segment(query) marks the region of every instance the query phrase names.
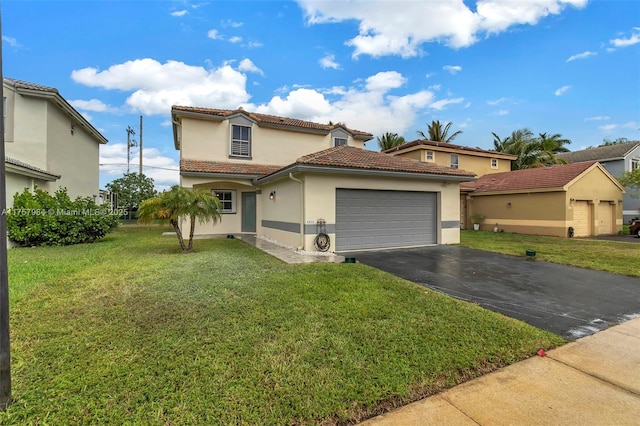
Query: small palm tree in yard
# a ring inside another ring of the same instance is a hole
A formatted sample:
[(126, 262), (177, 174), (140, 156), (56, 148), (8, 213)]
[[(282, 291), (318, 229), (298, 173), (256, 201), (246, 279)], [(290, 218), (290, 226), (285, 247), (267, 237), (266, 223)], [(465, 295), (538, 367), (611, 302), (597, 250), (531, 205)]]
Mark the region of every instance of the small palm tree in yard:
[[(220, 213), (221, 207), (219, 199), (207, 189), (188, 189), (178, 186), (173, 186), (170, 190), (162, 192), (159, 196), (142, 202), (137, 212), (138, 222), (145, 223), (159, 222), (164, 223), (169, 222), (175, 231), (183, 252), (187, 253), (193, 250), (193, 238), (196, 220), (203, 223), (211, 219), (215, 224), (221, 217)], [(190, 218), (190, 228), (188, 244), (185, 244), (180, 227), (180, 218)]]

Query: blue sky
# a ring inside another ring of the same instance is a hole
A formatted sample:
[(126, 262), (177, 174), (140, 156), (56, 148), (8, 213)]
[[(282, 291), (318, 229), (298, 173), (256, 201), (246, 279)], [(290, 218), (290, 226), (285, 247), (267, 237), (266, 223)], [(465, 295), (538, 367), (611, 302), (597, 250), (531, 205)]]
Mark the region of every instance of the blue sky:
[[(144, 170), (162, 189), (178, 182), (178, 153), (173, 146), (169, 109), (172, 104), (233, 109), (242, 106), (247, 110), (322, 122), (334, 121), (378, 136), (385, 132), (397, 133), (412, 141), (433, 119), (453, 123), (452, 130), (464, 131), (454, 143), (488, 149), (493, 147), (492, 131), (503, 137), (524, 126), (536, 132), (559, 133), (572, 140), (572, 150), (600, 144), (605, 139), (640, 139), (640, 1), (537, 0), (345, 1), (2, 1), (2, 5), (3, 72), (6, 77), (52, 86), (110, 140), (101, 152), (101, 165), (101, 186), (126, 172), (126, 127), (138, 130), (140, 114), (144, 116)], [(138, 149), (133, 147), (131, 169), (138, 171)], [(367, 143), (367, 149), (378, 149), (375, 139)]]

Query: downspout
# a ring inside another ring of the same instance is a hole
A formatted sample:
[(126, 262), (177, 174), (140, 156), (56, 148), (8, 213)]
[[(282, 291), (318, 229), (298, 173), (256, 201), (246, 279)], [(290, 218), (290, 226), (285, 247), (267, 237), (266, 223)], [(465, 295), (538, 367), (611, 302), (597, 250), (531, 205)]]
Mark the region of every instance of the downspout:
[(300, 232), (301, 244), (298, 248), (298, 250), (304, 250), (305, 237), (304, 236), (304, 225), (305, 227), (304, 220), (305, 216), (304, 205), (304, 186), (303, 181), (294, 177), (292, 172), (289, 173), (289, 178), (294, 181), (299, 183), (301, 188), (300, 195)]

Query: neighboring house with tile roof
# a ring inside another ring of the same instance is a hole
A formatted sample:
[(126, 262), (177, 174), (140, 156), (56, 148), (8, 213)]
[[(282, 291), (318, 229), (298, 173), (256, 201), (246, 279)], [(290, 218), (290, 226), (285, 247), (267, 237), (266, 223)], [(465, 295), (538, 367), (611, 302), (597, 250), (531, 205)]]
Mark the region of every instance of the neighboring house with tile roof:
[[(459, 183), (474, 179), (474, 173), (365, 150), (363, 144), (374, 136), (369, 133), (352, 129), (343, 124), (325, 124), (249, 112), (242, 109), (228, 110), (175, 106), (171, 108), (175, 148), (180, 151), (180, 184), (188, 188), (208, 188), (220, 198), (223, 209), (222, 220), (216, 224), (196, 224), (196, 234), (203, 235), (252, 233), (288, 246), (309, 251), (325, 248), (331, 251), (413, 246), (459, 242)], [(330, 236), (330, 246), (318, 248), (315, 238), (322, 231)]]
[[(557, 157), (571, 163), (573, 162), (590, 161), (594, 160), (600, 162), (604, 168), (615, 177), (621, 177), (627, 171), (631, 171), (640, 168), (640, 140), (630, 142), (575, 151), (557, 154)], [(623, 220), (627, 223), (632, 219), (640, 216), (640, 199), (633, 189), (628, 188), (623, 200)]]
[(482, 176), (488, 174), (506, 172), (511, 170), (511, 162), (517, 159), (516, 155), (453, 144), (449, 143), (425, 140), (416, 140), (403, 144), (385, 151), (384, 152), (391, 155), (414, 159), (424, 162), (430, 163), (441, 166), (457, 168), (468, 171), (473, 172), (478, 176)]
[(4, 78), (3, 89), (6, 182), (8, 207), (12, 206), (14, 194), (28, 188), (36, 187), (52, 192), (61, 187), (66, 187), (71, 198), (74, 199), (79, 196), (97, 198), (99, 194), (99, 145), (107, 143), (107, 139), (65, 100), (55, 88), (8, 78)]
[(508, 232), (565, 237), (570, 235), (569, 229), (571, 226), (573, 236), (578, 237), (597, 235), (615, 234), (622, 229), (622, 201), (624, 189), (612, 175), (596, 160), (545, 167), (526, 169), (503, 173), (486, 175), (475, 181), (461, 183), (461, 199), (466, 204), (467, 222), (475, 214), (486, 216), (480, 228), (488, 231), (496, 228)]

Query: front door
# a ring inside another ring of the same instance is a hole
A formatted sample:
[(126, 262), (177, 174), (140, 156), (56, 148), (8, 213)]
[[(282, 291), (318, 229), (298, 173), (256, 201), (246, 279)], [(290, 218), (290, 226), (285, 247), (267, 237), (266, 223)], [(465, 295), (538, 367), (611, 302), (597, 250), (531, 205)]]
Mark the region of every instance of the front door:
[(256, 232), (256, 192), (242, 192), (242, 232), (249, 232), (253, 233)]

